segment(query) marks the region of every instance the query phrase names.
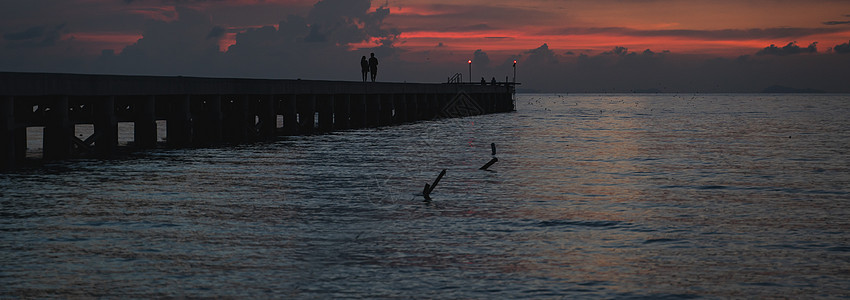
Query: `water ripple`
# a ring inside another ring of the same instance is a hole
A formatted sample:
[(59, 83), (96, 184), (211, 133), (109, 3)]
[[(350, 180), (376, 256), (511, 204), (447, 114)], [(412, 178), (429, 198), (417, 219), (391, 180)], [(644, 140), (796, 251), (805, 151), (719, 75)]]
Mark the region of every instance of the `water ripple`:
[[(21, 298), (439, 298), (462, 299), (568, 298), (663, 299), (718, 298), (848, 298), (850, 264), (847, 145), (850, 140), (850, 99), (845, 95), (566, 95), (522, 95), (516, 113), (412, 123), (399, 126), (302, 137), (284, 137), (271, 142), (234, 147), (150, 151), (116, 161), (80, 160), (48, 164), (42, 169), (0, 175), (0, 296)], [(425, 203), (420, 191), (444, 169), (448, 172)], [(499, 161), (486, 172), (477, 169), (492, 158), (490, 144), (496, 143)]]

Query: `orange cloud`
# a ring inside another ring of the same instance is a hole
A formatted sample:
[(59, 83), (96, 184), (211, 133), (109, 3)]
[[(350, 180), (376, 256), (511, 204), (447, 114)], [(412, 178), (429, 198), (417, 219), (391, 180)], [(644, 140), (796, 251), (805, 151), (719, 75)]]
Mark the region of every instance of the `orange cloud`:
[(803, 3), (773, 0), (692, 2), (665, 0), (628, 2), (613, 0), (559, 2), (536, 0), (519, 1), (501, 0), (474, 0), (458, 4), (419, 0), (400, 1), (393, 2), (397, 7), (387, 20), (402, 30), (401, 47), (415, 51), (425, 51), (441, 43), (453, 50), (513, 51), (534, 48), (545, 42), (553, 48), (568, 51), (573, 49), (606, 50), (614, 46), (624, 46), (634, 49), (669, 50), (675, 52), (732, 56), (752, 53), (772, 43), (782, 44), (797, 40), (805, 44), (816, 41), (824, 46), (840, 44), (850, 38), (850, 28), (832, 20), (849, 7), (837, 1), (823, 0)]

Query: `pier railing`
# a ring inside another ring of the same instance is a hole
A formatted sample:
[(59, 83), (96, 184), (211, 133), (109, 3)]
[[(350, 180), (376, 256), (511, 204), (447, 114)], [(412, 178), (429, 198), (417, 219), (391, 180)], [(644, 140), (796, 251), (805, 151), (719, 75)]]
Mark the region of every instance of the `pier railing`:
[[(430, 84), (420, 83), (374, 83), (329, 81), (98, 75), (30, 73), (0, 73), (0, 170), (14, 168), (27, 158), (27, 127), (43, 127), (43, 160), (58, 160), (82, 156), (110, 157), (115, 155), (118, 144), (118, 122), (133, 122), (133, 148), (146, 149), (159, 147), (180, 148), (246, 143), (284, 135), (304, 135), (351, 129), (385, 126), (431, 119), (508, 112), (514, 110), (513, 85)], [(93, 124), (93, 135), (80, 138), (75, 132), (76, 124)], [(165, 121), (166, 137), (157, 137), (157, 121)]]
[(463, 77), (462, 73), (457, 73), (450, 77), (449, 76), (447, 83), (452, 83), (459, 84), (463, 83)]

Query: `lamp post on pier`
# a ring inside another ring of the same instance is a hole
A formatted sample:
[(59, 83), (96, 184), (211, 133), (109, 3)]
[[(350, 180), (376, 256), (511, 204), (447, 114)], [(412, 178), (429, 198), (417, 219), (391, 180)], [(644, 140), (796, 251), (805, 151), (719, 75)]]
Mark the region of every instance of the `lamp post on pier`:
[(515, 85), (516, 81), (516, 68), (517, 60), (514, 60), (513, 63), (513, 82)]
[(472, 81), (472, 71), (471, 73), (472, 60), (468, 60), (469, 70), (469, 82), (471, 85)]

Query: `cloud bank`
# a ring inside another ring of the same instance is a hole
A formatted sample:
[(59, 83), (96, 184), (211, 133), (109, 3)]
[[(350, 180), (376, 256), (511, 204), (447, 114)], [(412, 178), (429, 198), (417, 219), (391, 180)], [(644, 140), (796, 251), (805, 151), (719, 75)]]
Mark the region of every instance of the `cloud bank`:
[(769, 46), (757, 52), (756, 55), (779, 55), (777, 56), (790, 55), (812, 53), (817, 53), (817, 42), (814, 42), (807, 47), (806, 48), (802, 48), (797, 45), (796, 46), (796, 42), (791, 42), (786, 45), (780, 48), (772, 44)]
[(235, 42), (224, 51), (219, 47), (226, 34), (226, 29), (212, 22), (210, 17), (201, 12), (181, 6), (176, 7), (177, 19), (173, 21), (155, 20), (147, 23), (141, 39), (117, 53), (107, 51), (97, 60), (94, 70), (98, 72), (129, 74), (177, 74), (195, 76), (226, 76), (249, 77), (333, 79), (344, 79), (348, 76), (339, 76), (339, 66), (352, 63), (352, 44), (372, 44), (370, 51), (380, 52), (384, 56), (393, 56), (398, 33), (395, 29), (382, 27), (383, 19), (391, 12), (383, 6), (371, 11), (370, 0), (323, 0), (316, 3), (306, 16), (290, 15), (275, 26), (263, 26), (236, 33)]
[(850, 92), (846, 83), (849, 78), (845, 69), (850, 65), (850, 55), (845, 55), (840, 51), (850, 51), (850, 43), (837, 46), (842, 48), (828, 54), (811, 54), (816, 52), (815, 43), (803, 49), (792, 42), (784, 47), (769, 46), (755, 53), (732, 58), (723, 58), (673, 53), (665, 50), (655, 51), (648, 49), (633, 51), (625, 47), (615, 47), (610, 50), (594, 55), (559, 55), (546, 49), (545, 45), (526, 53), (520, 57), (518, 81), (523, 82), (523, 86), (535, 90), (549, 92), (559, 91), (600, 93), (605, 92), (627, 93), (650, 90), (671, 93), (759, 92), (768, 87), (776, 85), (798, 88), (807, 88), (831, 92)]
[[(476, 9), (477, 4), (426, 4), (402, 8), (372, 5), (370, 0), (261, 0), (229, 1), (126, 0), (109, 2), (88, 1), (104, 7), (96, 14), (61, 14), (62, 10), (76, 12), (73, 1), (42, 0), (53, 5), (43, 9), (31, 1), (4, 3), (0, 16), (6, 17), (0, 32), (0, 71), (54, 72), (344, 80), (359, 81), (359, 58), (373, 51), (382, 62), (378, 80), (389, 81), (442, 82), (454, 73), (468, 74), (467, 60), (473, 60), (472, 80), (495, 78), (500, 81), (513, 77), (513, 60), (517, 60), (517, 80), (523, 83), (522, 88), (542, 92), (629, 92), (648, 89), (666, 92), (756, 92), (773, 85), (850, 93), (846, 70), (850, 63), (850, 42), (836, 44), (834, 36), (848, 31), (839, 21), (824, 23), (826, 27), (785, 26), (727, 29), (689, 29), (612, 26), (562, 26), (577, 16), (533, 9), (491, 6)], [(744, 55), (725, 56), (705, 55), (717, 48), (745, 44), (752, 50)], [(671, 51), (653, 41), (687, 41), (689, 52)], [(12, 18), (14, 14), (25, 15), (29, 12), (41, 12), (46, 19)], [(599, 39), (593, 46), (572, 43), (582, 39)], [(517, 14), (530, 24), (520, 32)], [(535, 27), (530, 25), (548, 24), (557, 20), (558, 27)], [(275, 21), (252, 23), (252, 16)], [(817, 42), (820, 37), (831, 37), (828, 43)], [(807, 39), (804, 48), (793, 41)]]

